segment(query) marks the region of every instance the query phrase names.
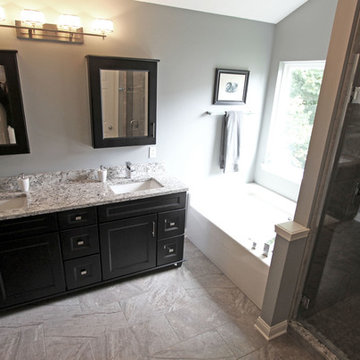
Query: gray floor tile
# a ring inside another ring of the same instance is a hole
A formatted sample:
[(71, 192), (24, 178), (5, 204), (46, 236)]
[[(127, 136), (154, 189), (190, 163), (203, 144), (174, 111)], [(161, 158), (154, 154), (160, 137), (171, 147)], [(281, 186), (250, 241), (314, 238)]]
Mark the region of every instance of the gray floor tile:
[(49, 337), (45, 339), (47, 359), (66, 360), (94, 360), (94, 356), (91, 347), (89, 338)]
[(120, 301), (142, 293), (142, 290), (135, 286), (133, 286), (124, 282), (119, 284), (115, 286), (111, 286), (103, 287), (99, 289), (95, 289), (81, 295), (78, 298), (81, 308), (84, 310), (97, 308), (103, 306), (108, 306), (112, 304), (117, 303)]
[(146, 354), (143, 351), (143, 347), (136, 338), (130, 328), (122, 328), (122, 329), (106, 331), (103, 335), (98, 337), (95, 339), (90, 339), (91, 347), (94, 354), (95, 360), (146, 360), (147, 358)]
[(156, 359), (225, 359), (234, 359), (234, 355), (219, 334), (215, 331), (210, 331), (197, 336), (185, 341), (172, 346), (166, 350), (158, 353), (153, 356)]
[(59, 319), (44, 322), (44, 332), (46, 337), (82, 337), (87, 336), (92, 337), (101, 335), (108, 329), (113, 330), (129, 326), (122, 311), (118, 311), (114, 312), (106, 312), (86, 313), (75, 315), (74, 316), (63, 320)]
[(70, 306), (56, 306), (51, 304), (49, 305), (41, 305), (10, 312), (9, 314), (4, 313), (0, 317), (0, 326), (18, 326), (36, 324), (42, 323), (48, 320), (65, 319), (74, 315), (81, 313), (81, 309), (80, 305)]
[(149, 295), (146, 293), (139, 295), (126, 300), (120, 301), (120, 305), (123, 312), (127, 320), (130, 325), (143, 322), (162, 315), (162, 312), (158, 309), (151, 303), (149, 301)]
[(165, 316), (159, 316), (161, 317), (152, 320), (137, 324), (131, 327), (131, 329), (135, 335), (137, 339), (144, 349), (144, 352), (150, 355), (164, 350), (170, 346), (174, 344), (179, 342), (179, 339), (173, 329), (172, 329)]
[(202, 255), (192, 258), (191, 260), (184, 262), (183, 267), (184, 267), (191, 272), (193, 277), (196, 277), (204, 275), (213, 274), (221, 274), (221, 270), (217, 267), (208, 259), (204, 256)]
[(206, 298), (201, 298), (199, 299), (194, 299), (188, 306), (167, 314), (166, 316), (170, 324), (175, 331), (179, 338), (185, 340), (209, 330), (213, 329), (230, 321), (229, 316), (216, 304)]
[(214, 273), (212, 274), (207, 274), (195, 277), (190, 277), (182, 282), (183, 287), (188, 290), (195, 289), (200, 289), (217, 288), (224, 289), (233, 288), (237, 288), (224, 274), (218, 273)]
[(187, 260), (191, 259), (198, 256), (203, 256), (202, 252), (194, 245), (193, 245), (189, 239), (185, 238), (184, 247), (184, 259)]
[(260, 315), (260, 311), (254, 303), (246, 297), (247, 296), (237, 288), (227, 289), (225, 292), (223, 289), (215, 288), (208, 288), (207, 291), (211, 299), (217, 304), (226, 312), (230, 315), (236, 318), (241, 317), (244, 315), (251, 316), (255, 319)]
[(255, 330), (253, 321), (246, 322), (244, 321), (240, 324), (231, 322), (217, 328), (217, 331), (221, 336), (230, 348), (235, 356), (239, 358), (259, 349), (267, 344), (266, 340)]
[(45, 360), (45, 346), (42, 325), (35, 325), (33, 326), (24, 326), (16, 328), (12, 328), (0, 327), (0, 360), (18, 360), (22, 359), (31, 360)]

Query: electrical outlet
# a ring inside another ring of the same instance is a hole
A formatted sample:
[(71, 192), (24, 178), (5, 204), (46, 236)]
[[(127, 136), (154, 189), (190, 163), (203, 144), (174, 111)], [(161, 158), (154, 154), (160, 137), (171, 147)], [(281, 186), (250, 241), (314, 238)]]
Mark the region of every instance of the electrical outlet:
[(148, 157), (151, 158), (156, 158), (156, 146), (149, 146), (149, 152)]

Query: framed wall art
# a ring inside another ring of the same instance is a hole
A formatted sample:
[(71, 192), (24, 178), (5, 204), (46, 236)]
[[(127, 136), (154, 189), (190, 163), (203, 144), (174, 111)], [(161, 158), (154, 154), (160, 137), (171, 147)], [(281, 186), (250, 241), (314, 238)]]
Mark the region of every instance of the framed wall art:
[(215, 84), (214, 99), (213, 104), (226, 105), (230, 105), (245, 104), (249, 77), (249, 71), (245, 70), (239, 70), (221, 69), (217, 68), (216, 71)]

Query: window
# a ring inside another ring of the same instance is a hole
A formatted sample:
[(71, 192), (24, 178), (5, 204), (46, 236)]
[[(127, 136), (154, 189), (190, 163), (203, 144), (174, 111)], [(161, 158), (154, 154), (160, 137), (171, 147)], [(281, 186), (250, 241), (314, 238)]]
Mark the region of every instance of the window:
[[(270, 176), (263, 175), (261, 182), (271, 182), (263, 185), (272, 188), (276, 187), (275, 191), (279, 192), (286, 196), (296, 200), (305, 164), (321, 85), (325, 61), (294, 61), (290, 62), (281, 62), (277, 80), (272, 114), (266, 147), (262, 158), (261, 171), (270, 174)], [(284, 188), (285, 193), (282, 193), (276, 185), (270, 183), (277, 181), (281, 178), (294, 189), (289, 192), (282, 186), (279, 188)]]

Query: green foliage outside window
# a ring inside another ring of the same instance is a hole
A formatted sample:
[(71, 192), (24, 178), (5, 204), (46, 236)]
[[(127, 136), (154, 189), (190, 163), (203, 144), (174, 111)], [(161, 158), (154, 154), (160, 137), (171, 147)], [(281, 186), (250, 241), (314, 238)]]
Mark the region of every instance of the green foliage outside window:
[(291, 86), (290, 91), (290, 101), (288, 109), (287, 134), (289, 137), (290, 149), (292, 156), (292, 165), (298, 168), (304, 168), (308, 150), (310, 138), (316, 110), (323, 74), (323, 69), (297, 69), (292, 72)]

